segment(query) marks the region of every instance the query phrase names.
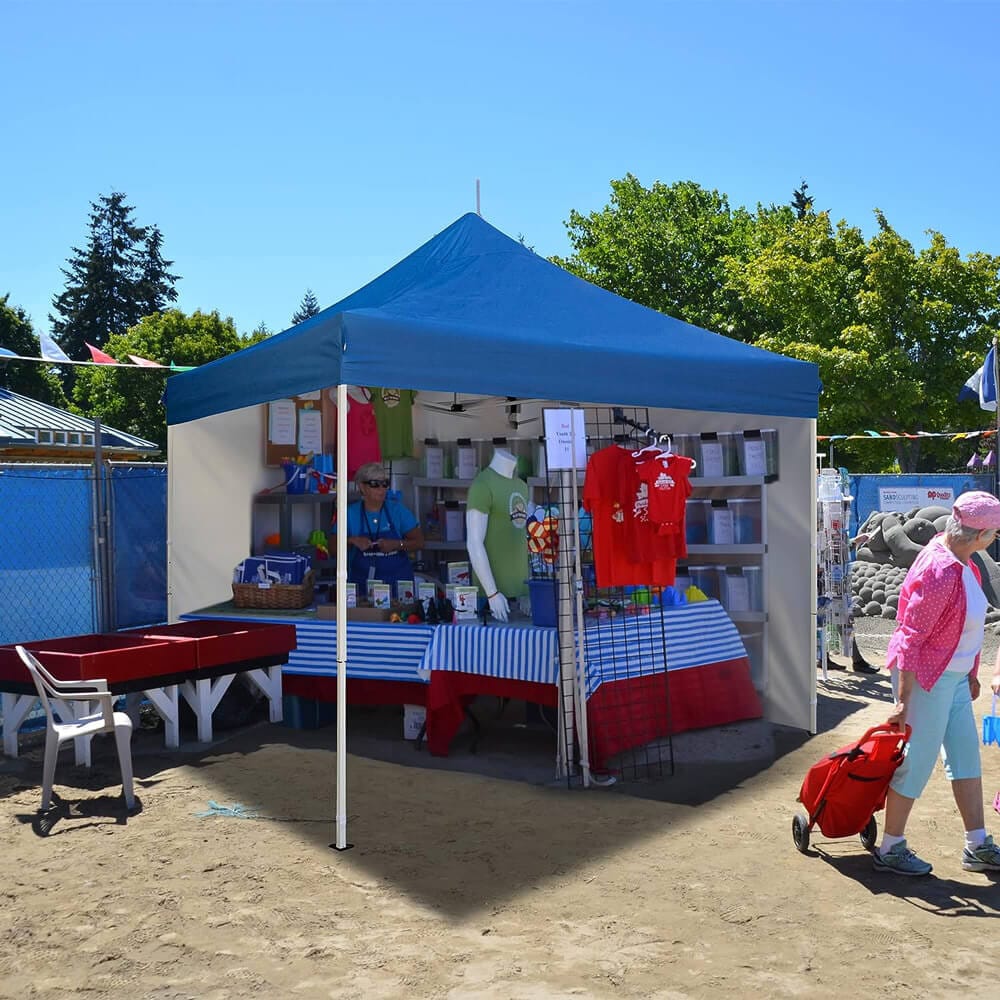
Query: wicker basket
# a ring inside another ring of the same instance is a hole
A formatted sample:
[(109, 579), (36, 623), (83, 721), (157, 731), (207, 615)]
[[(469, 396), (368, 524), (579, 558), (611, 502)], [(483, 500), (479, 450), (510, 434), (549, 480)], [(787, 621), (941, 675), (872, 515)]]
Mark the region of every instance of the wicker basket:
[(314, 590), (314, 571), (308, 570), (302, 584), (277, 584), (263, 589), (254, 583), (232, 583), (234, 606), (240, 608), (281, 609), (300, 609), (308, 606), (312, 603)]

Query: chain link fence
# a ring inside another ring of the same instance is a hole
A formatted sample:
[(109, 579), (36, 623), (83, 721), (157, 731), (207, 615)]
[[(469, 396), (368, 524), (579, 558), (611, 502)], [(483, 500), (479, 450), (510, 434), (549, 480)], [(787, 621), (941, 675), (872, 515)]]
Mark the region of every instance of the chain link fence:
[(153, 624), (166, 621), (166, 464), (110, 463), (94, 465), (0, 463), (0, 643), (6, 644)]

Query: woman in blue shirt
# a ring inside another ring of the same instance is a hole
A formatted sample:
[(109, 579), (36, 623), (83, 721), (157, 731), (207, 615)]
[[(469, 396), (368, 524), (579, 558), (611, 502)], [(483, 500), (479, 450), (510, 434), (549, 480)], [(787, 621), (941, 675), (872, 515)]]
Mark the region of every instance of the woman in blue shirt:
[(408, 553), (422, 548), (424, 543), (423, 533), (414, 514), (400, 502), (385, 498), (390, 483), (389, 474), (380, 463), (366, 463), (358, 469), (354, 479), (362, 499), (349, 505), (347, 510), (348, 580), (357, 584), (359, 597), (367, 595), (367, 581), (372, 578), (394, 585), (399, 579), (413, 579), (413, 569)]

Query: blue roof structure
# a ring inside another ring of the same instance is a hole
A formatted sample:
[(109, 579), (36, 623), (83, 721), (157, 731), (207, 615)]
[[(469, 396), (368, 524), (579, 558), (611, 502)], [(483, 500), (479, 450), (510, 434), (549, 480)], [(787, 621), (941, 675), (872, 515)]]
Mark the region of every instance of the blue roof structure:
[(568, 273), (470, 212), (372, 282), (313, 317), (258, 344), (168, 380), (165, 396), (168, 423), (176, 424), (341, 383), (547, 399), (810, 418), (816, 418), (820, 385), (817, 365), (769, 352), (694, 326), (639, 305)]

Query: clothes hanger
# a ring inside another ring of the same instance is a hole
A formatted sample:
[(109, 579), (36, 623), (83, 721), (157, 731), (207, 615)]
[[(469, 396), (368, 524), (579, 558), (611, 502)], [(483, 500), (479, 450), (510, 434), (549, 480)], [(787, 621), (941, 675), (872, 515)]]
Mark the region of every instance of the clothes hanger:
[(656, 442), (656, 433), (647, 427), (644, 432), (644, 436), (651, 442), (637, 451), (632, 451), (632, 458), (637, 458), (651, 451), (659, 453), (661, 450)]

